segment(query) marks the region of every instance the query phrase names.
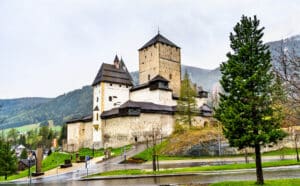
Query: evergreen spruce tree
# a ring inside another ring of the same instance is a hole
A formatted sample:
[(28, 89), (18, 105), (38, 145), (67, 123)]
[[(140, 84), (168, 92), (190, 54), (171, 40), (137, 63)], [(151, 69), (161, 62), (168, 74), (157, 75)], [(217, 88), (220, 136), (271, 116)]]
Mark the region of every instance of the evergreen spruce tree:
[(15, 151), (13, 150), (11, 150), (11, 146), (10, 146), (9, 142), (6, 142), (1, 139), (0, 142), (0, 175), (5, 177), (5, 180), (7, 180), (7, 176), (12, 174), (17, 172), (17, 159), (15, 155)]
[(59, 137), (58, 142), (59, 145), (63, 145), (63, 140), (66, 140), (67, 138), (67, 124), (64, 124), (62, 127), (61, 132)]
[(271, 59), (270, 52), (267, 45), (263, 44), (262, 38), (264, 28), (259, 28), (259, 21), (254, 15), (254, 18), (242, 16), (241, 21), (235, 25), (233, 33), (230, 33), (231, 48), (232, 52), (227, 53), (228, 61), (221, 64), (220, 68), (222, 75), (220, 82), (225, 92), (221, 95), (219, 107), (216, 110), (215, 116), (223, 125), (223, 133), (228, 140), (231, 146), (240, 148), (251, 147), (255, 149), (257, 184), (264, 184), (260, 149), (263, 144), (275, 143), (286, 135), (280, 128), (280, 119), (273, 106), (272, 94), (274, 87), (274, 76), (271, 71)]
[(180, 95), (179, 99), (177, 102), (177, 121), (184, 124), (188, 124), (189, 126), (191, 129), (193, 117), (198, 114), (198, 110), (195, 97), (197, 96), (196, 88), (193, 85), (191, 81), (187, 72), (185, 72), (184, 77), (184, 78), (181, 84)]

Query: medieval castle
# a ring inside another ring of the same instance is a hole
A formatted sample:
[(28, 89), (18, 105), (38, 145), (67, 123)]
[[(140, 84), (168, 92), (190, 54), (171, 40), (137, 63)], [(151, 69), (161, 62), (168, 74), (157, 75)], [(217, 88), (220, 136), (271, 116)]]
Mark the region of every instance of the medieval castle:
[[(179, 47), (159, 33), (138, 50), (139, 54), (139, 85), (134, 85), (132, 78), (123, 60), (116, 56), (112, 64), (103, 63), (100, 68), (92, 84), (93, 88), (93, 110), (92, 115), (77, 119), (74, 119), (67, 122), (68, 137), (67, 138), (67, 150), (77, 150), (83, 147), (105, 148), (108, 147), (118, 147), (147, 140), (151, 135), (154, 129), (159, 131), (160, 137), (165, 137), (172, 134), (176, 118), (175, 112), (181, 85), (181, 58), (180, 47)], [(207, 92), (199, 89), (196, 99), (199, 110), (199, 114), (195, 118), (192, 125), (203, 126), (211, 115), (211, 109), (206, 105), (207, 99)]]

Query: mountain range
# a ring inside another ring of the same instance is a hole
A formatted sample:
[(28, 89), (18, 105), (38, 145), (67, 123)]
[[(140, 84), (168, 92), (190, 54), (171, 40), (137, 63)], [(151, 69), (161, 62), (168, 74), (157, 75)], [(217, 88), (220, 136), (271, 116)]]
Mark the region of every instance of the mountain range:
[[(54, 124), (59, 125), (72, 118), (76, 118), (91, 114), (92, 110), (92, 87), (88, 85), (59, 96), (55, 98), (29, 98), (7, 99), (0, 99), (0, 129), (16, 127), (34, 123), (47, 124), (49, 120), (54, 121)], [(182, 65), (182, 72), (187, 71), (192, 81), (203, 87), (206, 91), (211, 91), (213, 85), (217, 83), (221, 76), (220, 69), (218, 68), (211, 70)], [(296, 54), (300, 57), (300, 34), (286, 39), (282, 41), (276, 41), (267, 43), (272, 55), (272, 60), (277, 58), (282, 42), (285, 50), (295, 50)], [(130, 72), (136, 85), (138, 83), (138, 71)], [(271, 62), (276, 66), (276, 59)]]

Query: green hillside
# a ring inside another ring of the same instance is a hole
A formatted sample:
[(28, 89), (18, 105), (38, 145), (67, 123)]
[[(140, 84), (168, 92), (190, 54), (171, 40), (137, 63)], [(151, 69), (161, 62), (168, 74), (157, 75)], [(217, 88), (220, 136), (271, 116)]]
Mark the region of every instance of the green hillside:
[(79, 117), (90, 114), (92, 109), (92, 89), (90, 86), (86, 86), (81, 89), (78, 89), (51, 99), (43, 98), (30, 98), (29, 102), (28, 98), (11, 100), (0, 100), (1, 109), (0, 114), (1, 121), (0, 119), (1, 128), (9, 128), (21, 126), (29, 124), (39, 123), (42, 125), (48, 123), (48, 120), (53, 120), (55, 125), (61, 125), (66, 121), (72, 118)]

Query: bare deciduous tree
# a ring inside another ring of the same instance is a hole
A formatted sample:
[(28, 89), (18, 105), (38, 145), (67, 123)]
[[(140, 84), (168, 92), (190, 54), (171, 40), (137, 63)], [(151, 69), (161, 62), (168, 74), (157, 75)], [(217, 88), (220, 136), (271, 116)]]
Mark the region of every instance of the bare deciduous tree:
[(277, 51), (277, 55), (273, 58), (276, 62), (274, 66), (274, 70), (277, 76), (282, 80), (284, 88), (287, 94), (288, 99), (287, 106), (292, 112), (288, 112), (290, 113), (286, 116), (290, 118), (293, 117), (294, 121), (296, 119), (299, 124), (300, 116), (300, 55), (296, 52), (300, 49), (298, 47), (289, 42), (289, 40), (284, 40), (283, 42), (282, 40), (280, 47)]

